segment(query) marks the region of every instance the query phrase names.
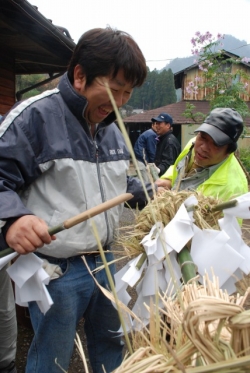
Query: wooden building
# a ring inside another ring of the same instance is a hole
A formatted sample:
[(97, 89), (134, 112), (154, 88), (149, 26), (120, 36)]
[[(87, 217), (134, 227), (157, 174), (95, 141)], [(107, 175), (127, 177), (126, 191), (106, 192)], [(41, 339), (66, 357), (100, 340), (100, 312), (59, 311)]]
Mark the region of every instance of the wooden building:
[[(159, 115), (160, 113), (165, 112), (171, 115), (173, 119), (173, 132), (181, 143), (182, 147), (194, 136), (194, 131), (201, 123), (201, 121), (194, 122), (193, 120), (186, 118), (183, 114), (186, 108), (186, 104), (190, 103), (195, 106), (195, 113), (200, 112), (206, 115), (208, 114), (210, 110), (209, 101), (204, 100), (208, 93), (206, 89), (199, 89), (198, 94), (189, 94), (186, 89), (191, 81), (197, 76), (203, 79), (202, 74), (197, 64), (195, 64), (187, 68), (174, 74), (175, 88), (177, 89), (181, 89), (182, 93), (182, 98), (179, 102), (161, 107), (139, 114), (124, 118), (124, 123), (126, 127), (133, 145), (140, 134), (151, 127), (151, 118)], [(250, 64), (242, 62), (236, 68), (241, 69), (246, 73), (249, 74), (249, 80), (245, 80), (244, 83), (248, 83), (247, 91), (250, 96)], [(246, 138), (239, 141), (239, 146), (245, 147), (250, 145), (250, 138)], [(226, 59), (233, 57), (239, 57), (224, 50), (223, 54)], [(250, 104), (249, 95), (240, 97), (246, 101), (250, 110)], [(244, 122), (245, 126), (250, 129), (250, 118), (246, 118)], [(232, 64), (232, 73), (236, 67)]]
[[(48, 19), (39, 12), (37, 7), (32, 5), (27, 0), (0, 0), (0, 43), (1, 47), (0, 64), (0, 114), (5, 114), (17, 100), (16, 93), (16, 75), (29, 74), (48, 74), (48, 78), (39, 85), (41, 85), (61, 75), (65, 72), (75, 44), (67, 30), (60, 26), (56, 26)], [(34, 87), (27, 87), (26, 91)], [(19, 98), (22, 92), (19, 92)]]
[[(187, 88), (191, 82), (195, 82), (195, 78), (198, 77), (200, 86), (204, 86), (206, 82), (202, 72), (199, 68), (197, 64), (194, 64), (189, 67), (180, 71), (174, 75), (175, 87), (177, 89), (182, 89), (182, 100), (186, 100), (203, 101), (208, 94), (212, 93), (212, 89), (205, 88), (197, 90), (197, 94), (193, 93), (188, 93)], [(223, 68), (228, 68), (231, 74), (235, 74), (239, 69), (246, 74), (249, 75), (249, 79), (244, 79), (239, 77), (242, 83), (247, 83), (248, 85), (246, 89), (247, 94), (242, 95), (239, 97), (245, 101), (250, 101), (250, 63), (241, 62), (237, 65), (226, 62), (223, 66)], [(222, 51), (222, 56), (225, 61), (231, 58), (241, 60), (242, 58), (236, 55), (226, 51)]]

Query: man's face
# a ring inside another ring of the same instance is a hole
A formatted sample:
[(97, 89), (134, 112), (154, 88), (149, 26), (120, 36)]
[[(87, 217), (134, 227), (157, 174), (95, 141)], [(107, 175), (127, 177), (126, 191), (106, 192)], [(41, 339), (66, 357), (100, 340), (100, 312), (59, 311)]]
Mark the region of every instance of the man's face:
[(153, 122), (151, 128), (154, 129), (152, 130), (156, 132), (156, 122)]
[(221, 162), (229, 155), (227, 152), (228, 145), (221, 146), (217, 146), (213, 140), (208, 134), (203, 132), (199, 132), (196, 138), (194, 148), (194, 163), (199, 167), (205, 168), (210, 166), (215, 165)]
[(81, 68), (78, 64), (75, 68), (74, 81), (73, 85), (76, 90), (80, 95), (85, 96), (88, 101), (88, 105), (87, 106), (84, 114), (86, 119), (89, 124), (94, 124), (102, 122), (114, 109), (108, 95), (105, 85), (107, 83), (111, 91), (115, 101), (118, 108), (125, 104), (131, 96), (133, 89), (132, 84), (127, 82), (124, 77), (123, 70), (119, 70), (115, 78), (109, 77), (96, 77), (90, 86), (86, 87), (86, 79), (85, 75), (81, 73)]
[(169, 123), (163, 122), (155, 122), (155, 130), (158, 136), (162, 136), (163, 135), (169, 131), (171, 127)]

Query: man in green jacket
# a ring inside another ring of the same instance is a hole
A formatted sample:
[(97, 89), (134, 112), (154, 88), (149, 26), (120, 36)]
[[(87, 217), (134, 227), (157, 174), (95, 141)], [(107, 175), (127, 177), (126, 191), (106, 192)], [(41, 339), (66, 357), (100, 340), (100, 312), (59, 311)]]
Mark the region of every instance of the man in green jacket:
[(239, 163), (234, 155), (234, 153), (237, 148), (237, 142), (243, 130), (243, 120), (240, 114), (236, 110), (229, 108), (215, 108), (208, 116), (200, 127), (196, 130), (197, 136), (188, 143), (179, 156), (174, 164), (156, 181), (156, 185), (175, 190), (196, 190), (207, 196), (211, 196), (225, 201), (233, 198), (248, 192), (248, 186), (247, 179)]

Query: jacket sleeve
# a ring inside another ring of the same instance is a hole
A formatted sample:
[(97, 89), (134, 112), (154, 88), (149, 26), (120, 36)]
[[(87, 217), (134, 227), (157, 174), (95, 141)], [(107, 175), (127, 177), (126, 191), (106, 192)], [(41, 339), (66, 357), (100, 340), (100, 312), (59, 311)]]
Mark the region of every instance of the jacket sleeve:
[(5, 236), (10, 226), (20, 217), (26, 215), (34, 215), (31, 211), (25, 207), (20, 198), (18, 192), (22, 189), (22, 185), (24, 185), (23, 177), (21, 171), (18, 166), (18, 164), (14, 161), (7, 158), (3, 158), (1, 146), (0, 147), (0, 228), (0, 246), (0, 250), (6, 248), (7, 244), (5, 240)]
[[(143, 189), (143, 187), (139, 178), (135, 177), (131, 177), (127, 176), (127, 193), (131, 193), (134, 197), (130, 200), (127, 202), (131, 208), (137, 208), (135, 207), (141, 208), (145, 207), (147, 203), (147, 199)], [(147, 192), (150, 198), (154, 197), (153, 196), (154, 191), (153, 191), (151, 183), (147, 183), (145, 184)], [(154, 185), (155, 189), (155, 191), (157, 191), (157, 187), (158, 186)]]
[(41, 173), (32, 147), (29, 142), (25, 133), (19, 124), (15, 125), (7, 117), (0, 127), (0, 220), (6, 221), (9, 219), (17, 218), (29, 214), (33, 213), (25, 207), (20, 198), (19, 194), (24, 187), (28, 187)]
[(134, 152), (137, 159), (138, 160), (144, 163), (144, 155), (145, 141), (144, 134), (141, 134), (138, 138), (135, 144), (134, 148)]
[(150, 163), (154, 163), (156, 150), (156, 139), (155, 139), (157, 135), (155, 133), (155, 138), (152, 136), (150, 136), (147, 140), (147, 150), (148, 162)]

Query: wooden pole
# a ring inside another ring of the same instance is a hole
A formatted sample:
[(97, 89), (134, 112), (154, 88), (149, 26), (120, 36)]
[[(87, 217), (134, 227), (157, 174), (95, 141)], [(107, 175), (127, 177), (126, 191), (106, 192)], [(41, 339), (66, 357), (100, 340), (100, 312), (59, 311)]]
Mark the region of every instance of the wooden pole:
[[(118, 196), (90, 209), (71, 218), (65, 221), (61, 224), (57, 226), (48, 229), (49, 234), (52, 235), (57, 233), (66, 229), (68, 229), (88, 219), (108, 210), (109, 209), (127, 201), (133, 197), (134, 196), (130, 193), (125, 193)], [(11, 248), (7, 248), (1, 251), (0, 252), (0, 258), (1, 258), (14, 252), (15, 252), (15, 250)]]

